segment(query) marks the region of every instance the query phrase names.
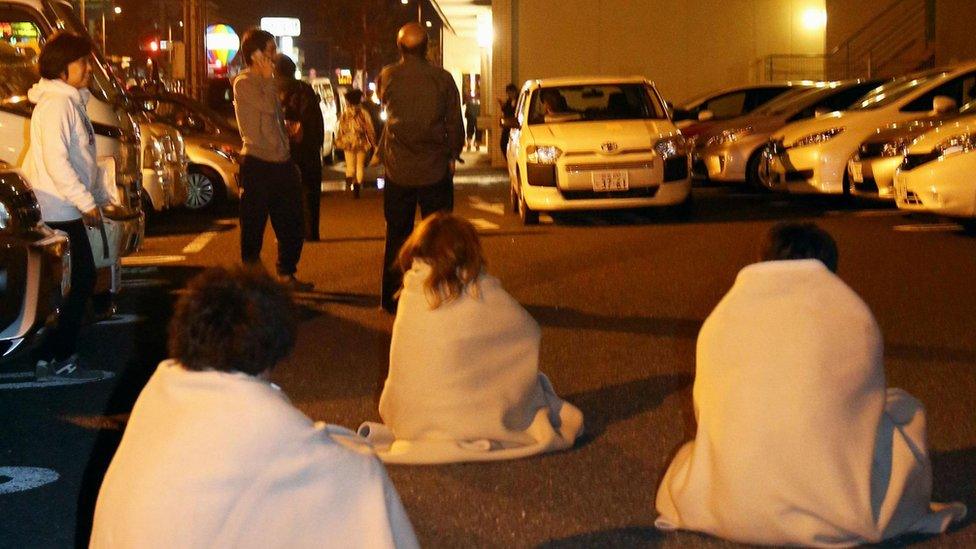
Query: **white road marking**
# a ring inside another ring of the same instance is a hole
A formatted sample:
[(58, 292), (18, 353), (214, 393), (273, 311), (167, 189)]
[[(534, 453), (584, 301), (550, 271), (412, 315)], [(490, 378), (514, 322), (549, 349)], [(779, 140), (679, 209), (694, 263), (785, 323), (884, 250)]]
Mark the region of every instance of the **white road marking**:
[[(56, 387), (82, 384), (103, 381), (115, 377), (113, 372), (98, 370), (88, 370), (99, 374), (99, 377), (92, 379), (80, 379), (62, 378), (54, 377), (41, 380), (34, 380), (34, 372), (17, 372), (0, 374), (0, 390), (7, 390)], [(15, 380), (11, 382), (6, 382), (6, 380)]]
[(129, 314), (116, 314), (109, 318), (96, 322), (95, 325), (119, 325), (139, 323), (145, 320), (145, 318), (141, 316)]
[(197, 236), (196, 238), (183, 248), (182, 253), (187, 254), (199, 253), (201, 251), (208, 245), (213, 238), (220, 234), (218, 231), (206, 231)]
[(154, 288), (167, 286), (169, 282), (162, 279), (123, 279), (122, 284), (123, 288)]
[(61, 477), (56, 471), (50, 469), (35, 467), (0, 467), (0, 494), (7, 494), (31, 490), (55, 482)]
[(155, 256), (128, 256), (121, 259), (122, 266), (145, 266), (177, 263), (185, 261), (185, 256), (179, 255), (159, 255)]
[(905, 232), (951, 232), (958, 231), (962, 229), (961, 225), (954, 223), (933, 223), (931, 224), (916, 224), (898, 225), (894, 227), (894, 231)]
[(899, 210), (885, 209), (875, 209), (873, 210), (867, 210), (845, 211), (841, 210), (837, 211), (830, 211), (826, 212), (826, 215), (831, 216), (842, 216), (846, 215), (856, 217), (884, 217), (904, 215), (904, 212)]
[(481, 218), (468, 219), (478, 230), (496, 230), (500, 228), (499, 225), (486, 220)]
[(501, 216), (505, 214), (505, 207), (503, 203), (491, 203), (484, 201), (480, 196), (470, 196), (469, 201), (470, 207), (473, 209)]
[(123, 269), (123, 273), (132, 274), (153, 274), (158, 273), (159, 269), (158, 267), (127, 267)]
[(455, 184), (465, 184), (486, 185), (490, 185), (499, 183), (508, 182), (509, 178), (507, 173), (503, 173), (499, 174), (471, 175), (456, 174), (453, 180)]

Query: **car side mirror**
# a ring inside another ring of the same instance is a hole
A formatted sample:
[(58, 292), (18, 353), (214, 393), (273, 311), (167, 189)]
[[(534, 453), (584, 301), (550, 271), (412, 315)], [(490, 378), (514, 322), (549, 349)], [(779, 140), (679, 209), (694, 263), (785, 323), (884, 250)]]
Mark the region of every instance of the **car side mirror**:
[(521, 125), (516, 117), (505, 117), (501, 119), (500, 126), (505, 129), (515, 130), (520, 129)]
[(710, 110), (705, 109), (699, 112), (697, 117), (698, 121), (703, 122), (711, 120), (714, 118), (714, 113)]
[(951, 113), (957, 111), (957, 103), (953, 98), (946, 96), (940, 96), (942, 95), (933, 97), (933, 111), (936, 115)]

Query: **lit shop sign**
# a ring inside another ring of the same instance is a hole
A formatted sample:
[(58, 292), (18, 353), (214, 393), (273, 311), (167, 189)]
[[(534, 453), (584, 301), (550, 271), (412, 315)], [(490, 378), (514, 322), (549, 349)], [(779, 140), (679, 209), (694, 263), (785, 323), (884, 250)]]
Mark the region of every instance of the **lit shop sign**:
[(336, 69), (337, 79), (337, 85), (351, 85), (353, 82), (353, 77), (351, 69)]
[(224, 24), (210, 25), (206, 30), (206, 44), (208, 60), (209, 65), (217, 68), (226, 67), (229, 62), (236, 54), (240, 46), (240, 40), (237, 34), (232, 27)]
[(266, 31), (277, 37), (297, 37), (301, 35), (301, 25), (300, 20), (296, 18), (274, 17), (265, 17), (260, 20), (261, 29)]
[(4, 22), (0, 24), (0, 37), (5, 38), (9, 37), (22, 40), (29, 39), (35, 40), (39, 37), (39, 33), (34, 24), (27, 22)]

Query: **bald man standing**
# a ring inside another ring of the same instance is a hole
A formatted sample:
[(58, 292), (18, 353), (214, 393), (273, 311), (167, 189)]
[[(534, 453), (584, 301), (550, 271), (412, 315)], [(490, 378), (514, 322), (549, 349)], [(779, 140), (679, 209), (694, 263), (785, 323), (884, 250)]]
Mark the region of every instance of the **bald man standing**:
[(384, 191), (384, 212), (387, 226), (382, 289), (382, 309), (395, 314), (397, 303), (394, 296), (402, 284), (402, 274), (394, 263), (399, 250), (413, 229), (418, 204), (423, 218), (436, 212), (453, 210), (453, 178), (455, 163), (464, 147), (464, 129), (461, 115), (459, 91), (450, 73), (429, 64), (426, 58), (428, 38), (425, 30), (415, 22), (400, 28), (397, 38), (401, 59), (398, 63), (384, 67), (378, 79), (378, 95), (389, 117), (379, 147), (380, 158), (386, 169), (386, 185)]

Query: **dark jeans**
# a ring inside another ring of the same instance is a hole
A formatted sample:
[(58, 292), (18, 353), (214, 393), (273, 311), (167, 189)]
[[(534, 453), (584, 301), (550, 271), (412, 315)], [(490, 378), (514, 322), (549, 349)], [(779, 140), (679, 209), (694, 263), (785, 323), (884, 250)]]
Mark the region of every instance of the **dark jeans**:
[(386, 236), (381, 303), (384, 309), (392, 311), (397, 307), (394, 296), (402, 285), (402, 273), (395, 264), (400, 249), (413, 230), (418, 204), (423, 218), (439, 211), (452, 212), (454, 203), (453, 176), (449, 174), (441, 181), (431, 186), (411, 187), (398, 185), (394, 182), (387, 181), (384, 190), (384, 212), (386, 223)]
[(81, 219), (67, 222), (47, 222), (50, 227), (63, 231), (68, 234), (71, 257), (71, 269), (70, 290), (60, 309), (55, 326), (46, 334), (37, 351), (37, 358), (47, 360), (52, 359), (63, 360), (77, 352), (78, 338), (89, 300), (92, 295), (96, 281), (96, 271), (90, 243), (84, 223)]
[(319, 228), (320, 222), (322, 175), (322, 165), (321, 158), (315, 159), (302, 159), (293, 157), (299, 168), (302, 182), (304, 211), (305, 215), (305, 225), (304, 234), (305, 240), (316, 241), (320, 239), (320, 233)]
[(267, 162), (251, 156), (244, 156), (240, 170), (241, 182), (243, 189), (240, 206), (241, 244), (242, 261), (246, 264), (260, 264), (260, 256), (266, 224), (269, 217), (278, 242), (277, 271), (279, 275), (291, 275), (296, 272), (303, 245), (304, 219), (302, 189), (299, 172), (294, 163), (289, 161), (280, 163)]

